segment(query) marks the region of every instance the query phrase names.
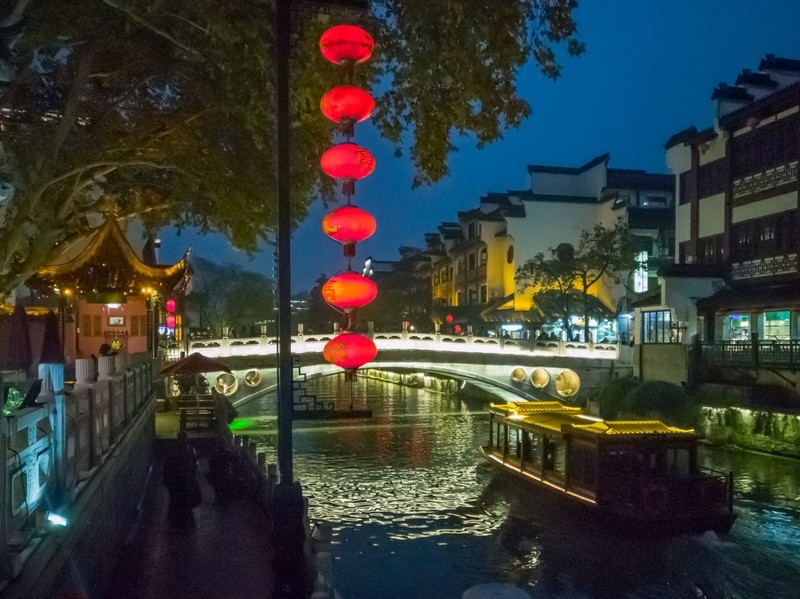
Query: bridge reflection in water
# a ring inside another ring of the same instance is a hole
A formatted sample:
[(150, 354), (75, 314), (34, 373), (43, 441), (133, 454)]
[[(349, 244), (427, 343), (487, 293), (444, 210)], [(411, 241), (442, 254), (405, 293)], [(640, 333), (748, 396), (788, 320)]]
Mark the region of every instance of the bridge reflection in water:
[[(737, 478), (736, 508), (741, 514), (731, 534), (721, 537), (711, 534), (648, 541), (614, 533), (600, 534), (593, 528), (541, 507), (518, 483), (498, 476), (482, 462), (477, 449), (488, 437), (488, 420), (483, 402), (361, 378), (356, 382), (356, 404), (374, 410), (373, 420), (294, 424), (295, 471), (310, 501), (311, 516), (334, 523), (334, 580), (338, 591), (347, 598), (428, 598), (457, 597), (474, 584), (497, 581), (518, 584), (536, 597), (761, 597), (797, 599), (796, 581), (800, 579), (800, 472), (795, 461), (748, 453), (708, 450), (701, 453), (702, 465), (735, 471)], [(273, 457), (276, 439), (274, 396), (268, 396), (241, 407), (243, 432)], [(344, 405), (349, 401), (342, 377), (324, 377), (313, 382), (312, 391)]]

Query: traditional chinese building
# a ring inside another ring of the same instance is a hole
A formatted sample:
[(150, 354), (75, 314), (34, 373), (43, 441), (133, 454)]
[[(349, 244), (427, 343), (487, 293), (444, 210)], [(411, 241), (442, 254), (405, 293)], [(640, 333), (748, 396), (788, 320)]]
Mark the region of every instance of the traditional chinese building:
[(157, 350), (159, 336), (180, 343), (182, 333), (180, 307), (188, 279), (187, 263), (188, 253), (174, 265), (159, 265), (155, 263), (155, 252), (151, 241), (144, 245), (141, 258), (132, 246), (113, 213), (108, 212), (101, 225), (65, 249), (56, 261), (40, 269), (26, 284), (38, 302), (58, 305), (67, 362), (99, 354), (102, 345), (107, 344), (112, 350), (122, 353), (153, 353)]

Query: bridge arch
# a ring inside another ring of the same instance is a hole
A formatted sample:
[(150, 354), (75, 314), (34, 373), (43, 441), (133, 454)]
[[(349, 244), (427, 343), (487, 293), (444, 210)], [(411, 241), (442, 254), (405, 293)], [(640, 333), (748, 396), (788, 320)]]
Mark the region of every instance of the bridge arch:
[[(403, 361), (376, 361), (369, 364), (369, 369), (408, 372), (420, 372), (424, 374), (451, 378), (466, 382), (507, 402), (520, 401), (553, 400), (554, 396), (542, 389), (538, 389), (525, 383), (513, 383), (509, 375), (504, 373), (509, 382), (504, 382), (500, 377), (477, 373), (469, 369), (467, 365), (450, 364), (446, 365), (427, 362)], [(244, 380), (248, 373), (258, 369), (263, 384), (256, 388), (250, 388), (240, 384), (237, 391), (229, 398), (235, 408), (277, 391), (277, 382), (274, 368), (251, 369), (235, 370), (234, 375), (239, 379)], [(343, 371), (338, 367), (325, 363), (303, 366), (301, 374), (294, 377), (295, 382), (310, 381), (322, 377), (336, 375)], [(504, 371), (509, 369), (502, 367)]]

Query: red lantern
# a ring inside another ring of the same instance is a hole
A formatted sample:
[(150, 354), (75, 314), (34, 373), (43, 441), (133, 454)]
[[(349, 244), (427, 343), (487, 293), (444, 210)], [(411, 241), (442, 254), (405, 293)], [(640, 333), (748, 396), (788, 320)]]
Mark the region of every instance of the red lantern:
[(348, 142), (336, 145), (325, 151), (321, 158), (320, 164), (324, 172), (333, 178), (355, 180), (361, 179), (371, 174), (375, 167), (375, 159), (369, 151), (353, 143)]
[(358, 63), (363, 62), (371, 57), (374, 46), (373, 38), (364, 30), (359, 27), (351, 25), (337, 25), (326, 30), (322, 35), (319, 42), (321, 52), (324, 58), (335, 64)]
[(358, 123), (370, 117), (375, 107), (375, 102), (371, 95), (357, 87), (345, 85), (333, 88), (322, 97), (320, 104), (321, 111), (328, 119), (336, 123)]
[(453, 318), (452, 314), (447, 314), (445, 318), (446, 322), (449, 324), (453, 322)]
[(356, 369), (373, 360), (377, 354), (377, 349), (373, 341), (366, 337), (355, 333), (343, 333), (332, 339), (326, 344), (323, 350), (323, 356), (328, 362), (345, 369)]
[(175, 328), (176, 322), (176, 317), (173, 315), (168, 315), (166, 318), (166, 326), (171, 329)]
[(322, 221), (322, 231), (332, 239), (344, 245), (344, 254), (351, 257), (355, 255), (354, 244), (364, 240), (372, 236), (376, 229), (376, 221), (371, 214), (353, 205), (348, 205), (336, 209), (324, 217)]
[(170, 298), (166, 300), (165, 305), (167, 312), (174, 313), (176, 310), (177, 305), (176, 300)]
[(333, 306), (342, 310), (347, 311), (364, 306), (374, 300), (377, 295), (377, 287), (373, 281), (359, 274), (352, 272), (344, 272), (333, 276), (322, 286), (322, 295), (326, 302)]

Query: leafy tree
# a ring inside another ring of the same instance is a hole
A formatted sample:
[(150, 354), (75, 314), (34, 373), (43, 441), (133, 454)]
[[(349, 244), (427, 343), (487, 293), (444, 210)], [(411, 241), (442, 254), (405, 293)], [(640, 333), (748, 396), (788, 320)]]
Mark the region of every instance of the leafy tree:
[(698, 414), (698, 409), (681, 386), (663, 381), (645, 381), (633, 388), (624, 398), (620, 407), (620, 415), (627, 417), (635, 416), (642, 417), (657, 417), (678, 426), (692, 427)]
[[(13, 188), (4, 201), (0, 239), (0, 293), (7, 293), (97, 223), (92, 216), (110, 199), (117, 204), (121, 218), (138, 215), (153, 229), (169, 223), (224, 233), (235, 246), (252, 251), (274, 224), (274, 110), (272, 26), (273, 0), (92, 0), (65, 4), (51, 0), (11, 0), (0, 7), (0, 76), (6, 83), (0, 90), (0, 131), (0, 179)], [(562, 44), (571, 55), (582, 51), (573, 19), (574, 0), (510, 0), (493, 4), (471, 0), (443, 3), (420, 0), (374, 0), (365, 20), (377, 39), (378, 53), (373, 61), (355, 71), (355, 83), (375, 86), (379, 109), (375, 122), (382, 133), (399, 147), (410, 145), (417, 172), (414, 184), (431, 183), (446, 175), (453, 134), (473, 134), (479, 145), (501, 138), (504, 127), (517, 127), (531, 109), (517, 94), (516, 77), (521, 66), (533, 59), (550, 78), (560, 74), (555, 50)], [(321, 59), (315, 41), (326, 23), (311, 19), (298, 26), (292, 70), (292, 198), (294, 219), (303, 219), (308, 201), (317, 195), (333, 198), (333, 184), (321, 178), (317, 158), (331, 142), (333, 130), (318, 113), (318, 101), (324, 91), (342, 80), (342, 74)]]
[(571, 318), (575, 294), (577, 278), (574, 267), (574, 252), (571, 244), (560, 244), (557, 248), (549, 250), (549, 256), (543, 252), (537, 253), (533, 258), (526, 261), (517, 271), (517, 280), (535, 289), (534, 302), (540, 306), (552, 305), (558, 308), (554, 312), (560, 313), (567, 340), (571, 338)]
[(193, 272), (191, 292), (187, 296), (187, 307), (190, 314), (195, 314), (199, 321), (192, 324), (204, 329), (209, 327), (215, 336), (221, 336), (224, 326), (230, 327), (240, 336), (245, 336), (258, 323), (270, 319), (273, 315), (274, 283), (264, 276), (235, 265), (219, 265), (198, 257), (191, 259)]
[(592, 301), (591, 290), (597, 283), (605, 278), (619, 283), (636, 265), (633, 241), (626, 224), (620, 218), (611, 228), (598, 223), (593, 229), (581, 231), (578, 245), (574, 248), (569, 244), (561, 244), (555, 249), (551, 249), (549, 258), (541, 252), (518, 268), (517, 278), (530, 286), (547, 291), (555, 291), (560, 295), (565, 311), (563, 315), (564, 325), (569, 337), (569, 312), (575, 290), (580, 293), (584, 326), (585, 340), (590, 338), (590, 317)]

